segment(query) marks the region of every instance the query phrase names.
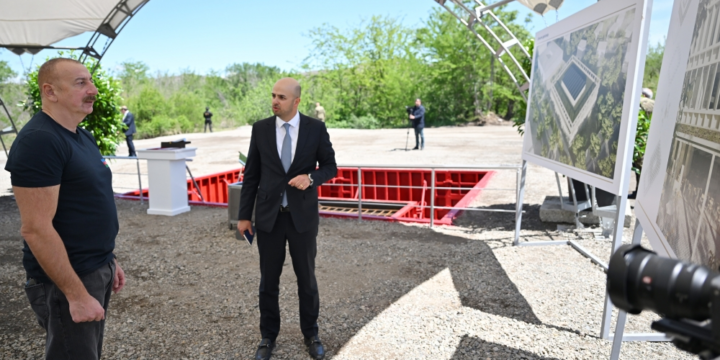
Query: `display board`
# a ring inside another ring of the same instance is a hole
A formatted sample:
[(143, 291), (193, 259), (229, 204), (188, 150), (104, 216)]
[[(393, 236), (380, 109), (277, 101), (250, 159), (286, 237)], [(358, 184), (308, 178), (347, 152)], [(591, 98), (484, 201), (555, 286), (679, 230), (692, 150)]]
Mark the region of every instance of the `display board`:
[(621, 185), (629, 173), (629, 162), (632, 151), (646, 47), (650, 8), (645, 0), (603, 0), (537, 33), (527, 114), (523, 153), (524, 159), (617, 195), (621, 193)]
[(658, 87), (657, 96), (636, 205), (636, 213), (655, 251), (661, 254), (686, 260), (716, 268), (720, 265), (718, 250), (720, 243), (720, 60), (720, 0), (677, 0), (674, 5)]

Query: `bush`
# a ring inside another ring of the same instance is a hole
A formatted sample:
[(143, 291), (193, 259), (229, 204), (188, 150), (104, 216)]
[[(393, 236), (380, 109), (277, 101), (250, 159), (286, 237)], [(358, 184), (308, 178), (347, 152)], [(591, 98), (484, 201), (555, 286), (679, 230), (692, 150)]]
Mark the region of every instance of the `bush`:
[(351, 115), (350, 119), (343, 121), (327, 121), (327, 127), (332, 128), (365, 129), (378, 129), (382, 127), (381, 121), (371, 115), (362, 116), (358, 117), (355, 115)]
[(633, 156), (632, 171), (638, 174), (641, 174), (642, 165), (647, 144), (647, 139), (651, 122), (652, 114), (648, 114), (642, 107), (639, 111), (636, 132), (636, 134), (633, 151)]
[(352, 114), (350, 121), (352, 127), (358, 129), (376, 129), (381, 128), (381, 124), (380, 120), (371, 115), (364, 116), (358, 117)]
[[(119, 81), (108, 75), (94, 59), (89, 59), (86, 66), (90, 71), (94, 66), (98, 66), (92, 77), (98, 91), (97, 99), (94, 105), (93, 112), (82, 121), (79, 126), (89, 131), (95, 138), (102, 155), (114, 155), (120, 138), (120, 132), (126, 128), (122, 121), (122, 116), (119, 110), (119, 104), (122, 100)], [(21, 103), (24, 109), (34, 115), (43, 109), (37, 79), (40, 63), (34, 71), (28, 74), (25, 93), (28, 97), (27, 101)], [(60, 51), (56, 57), (66, 57), (64, 52)], [(67, 57), (76, 58), (72, 52)], [(54, 58), (48, 57), (46, 61)]]
[(138, 125), (138, 138), (147, 138), (191, 132), (194, 128), (194, 124), (183, 115), (176, 117), (170, 117), (166, 115), (159, 115), (148, 121), (143, 122)]
[(157, 88), (149, 84), (145, 84), (141, 89), (138, 96), (131, 97), (127, 105), (129, 109), (128, 110), (134, 114), (137, 126), (150, 121), (157, 116), (163, 115), (168, 116), (170, 108), (166, 100)]

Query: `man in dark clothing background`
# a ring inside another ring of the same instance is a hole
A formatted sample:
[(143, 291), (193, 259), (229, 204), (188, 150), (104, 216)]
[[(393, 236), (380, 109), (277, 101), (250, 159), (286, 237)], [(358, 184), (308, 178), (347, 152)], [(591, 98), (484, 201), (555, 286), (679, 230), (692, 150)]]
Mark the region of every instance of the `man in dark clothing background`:
[(412, 126), (415, 132), (416, 147), (412, 150), (424, 149), (424, 135), (423, 131), (425, 126), (424, 121), (425, 108), (421, 105), (421, 101), (418, 97), (415, 102), (415, 106), (411, 110), (409, 117), (412, 122)]
[(5, 168), (11, 175), (12, 186), (21, 217), (21, 234), (23, 238), (23, 265), (26, 271), (25, 291), (37, 321), (46, 331), (45, 359), (98, 360), (101, 356), (105, 321), (111, 293), (120, 291), (125, 286), (125, 276), (113, 253), (119, 225), (112, 187), (112, 174), (91, 133), (77, 126), (92, 112), (98, 92), (86, 67), (74, 59), (56, 58), (43, 64), (38, 73), (38, 84), (42, 100), (42, 109), (25, 125), (16, 138)]
[(136, 129), (134, 115), (130, 112), (128, 110), (127, 106), (123, 105), (121, 108), (121, 112), (123, 115), (123, 123), (129, 128), (124, 132), (126, 136), (126, 141), (129, 151), (129, 157), (135, 157), (137, 156), (133, 142), (133, 136), (136, 132)]
[(212, 118), (213, 114), (209, 111), (209, 107), (206, 107), (206, 109), (203, 115), (205, 119), (205, 125), (204, 132), (207, 132), (208, 128), (209, 127), (211, 134), (212, 132)]

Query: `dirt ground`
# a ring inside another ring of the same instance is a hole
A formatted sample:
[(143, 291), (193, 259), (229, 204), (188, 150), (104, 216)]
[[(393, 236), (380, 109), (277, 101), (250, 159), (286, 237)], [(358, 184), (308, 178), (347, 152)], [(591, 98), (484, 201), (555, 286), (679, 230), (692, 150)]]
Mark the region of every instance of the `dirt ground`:
[[(321, 218), (318, 240), (317, 274), (321, 298), (320, 335), (333, 359), (567, 359), (596, 359), (609, 357), (610, 343), (598, 337), (603, 305), (605, 273), (569, 247), (519, 248), (511, 246), (514, 227), (513, 215), (465, 211), (453, 227), (434, 228), (390, 223)], [(227, 227), (227, 210), (220, 208), (194, 207), (191, 212), (172, 217), (149, 216), (138, 202), (117, 200), (120, 224), (116, 253), (128, 275), (128, 287), (112, 299), (108, 317), (104, 359), (250, 359), (259, 340), (257, 297), (259, 278), (257, 248), (236, 240)], [(330, 130), (338, 164), (465, 165), (519, 164), (522, 141), (513, 128), (505, 126), (426, 128), (426, 150), (404, 152), (406, 130)], [(24, 296), (19, 213), (11, 196), (0, 196), (0, 359), (34, 359), (42, 357), (44, 339)], [(237, 168), (237, 151), (246, 152), (249, 143), (250, 127), (207, 134), (192, 134), (136, 141), (137, 148), (157, 146), (164, 139), (188, 138), (199, 154), (189, 165), (196, 176)], [(575, 239), (605, 258), (610, 250), (609, 243), (579, 234), (556, 232), (556, 225), (539, 222), (538, 209), (545, 196), (558, 194), (554, 173), (530, 164), (522, 236), (524, 240)], [(274, 359), (307, 359), (301, 344), (294, 273), (288, 255), (281, 283), (282, 328)], [(476, 208), (514, 208), (516, 171), (499, 171), (472, 206)], [(666, 343), (625, 343), (622, 359), (691, 359)], [(422, 302), (423, 313), (415, 317), (420, 323), (407, 323), (395, 309), (411, 300)], [(647, 332), (651, 314), (631, 319), (628, 330)], [(131, 161), (113, 163), (113, 173), (132, 173), (136, 165)], [(136, 175), (116, 175), (115, 187), (133, 187)], [(447, 274), (451, 288), (432, 290)], [(0, 189), (10, 187), (6, 172), (0, 178)], [(384, 351), (379, 357), (369, 348)], [(457, 303), (442, 300), (457, 297)]]

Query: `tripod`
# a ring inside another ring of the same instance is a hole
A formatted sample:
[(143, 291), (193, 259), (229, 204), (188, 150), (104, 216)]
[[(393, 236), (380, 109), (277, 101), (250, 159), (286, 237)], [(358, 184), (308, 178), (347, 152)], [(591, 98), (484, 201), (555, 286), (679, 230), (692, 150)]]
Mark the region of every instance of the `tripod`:
[(410, 129), (412, 126), (412, 122), (410, 121), (407, 129), (406, 136), (406, 145), (404, 149), (402, 148), (397, 148), (390, 150), (393, 151), (401, 150), (404, 151), (410, 151), (410, 149), (408, 149), (409, 139), (409, 135)]

